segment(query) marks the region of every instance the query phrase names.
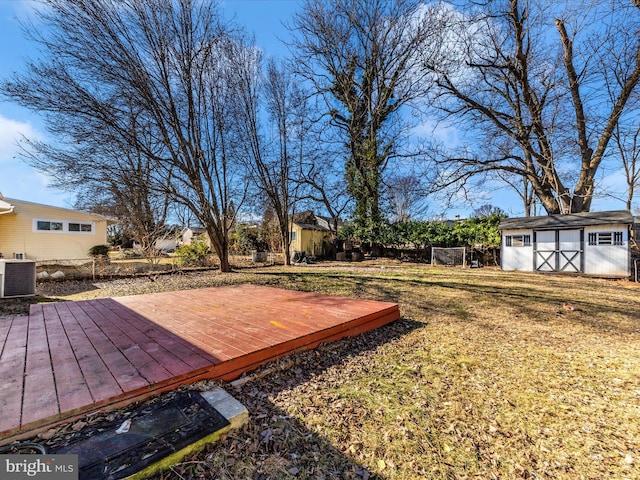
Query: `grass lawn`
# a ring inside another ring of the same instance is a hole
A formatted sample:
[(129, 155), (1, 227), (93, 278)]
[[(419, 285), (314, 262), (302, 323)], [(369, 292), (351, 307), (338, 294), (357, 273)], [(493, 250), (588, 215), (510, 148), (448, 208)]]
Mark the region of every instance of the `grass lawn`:
[(304, 290), (398, 302), (404, 319), (377, 331), (294, 356), (266, 370), (261, 377), (229, 391), (250, 407), (250, 425), (159, 478), (286, 478), (387, 478), (391, 479), (540, 478), (640, 478), (640, 285), (629, 282), (566, 276), (503, 272), (493, 269), (441, 269), (424, 266), (387, 265), (383, 268), (365, 263), (352, 268), (319, 266), (267, 269), (249, 280)]
[[(365, 262), (348, 266), (332, 263), (289, 268), (275, 267), (244, 270), (231, 274), (209, 273), (211, 284), (250, 282), (331, 294), (398, 302), (403, 319), (381, 329), (289, 357), (261, 369), (252, 380), (237, 387), (223, 385), (250, 410), (250, 424), (156, 479), (201, 478), (335, 478), (436, 479), (499, 478), (562, 479), (640, 478), (640, 285), (629, 282), (568, 276), (502, 272), (496, 269), (448, 269), (396, 263)], [(188, 286), (204, 286), (205, 280), (189, 280)], [(85, 295), (99, 296), (99, 287)], [(131, 284), (126, 293), (137, 293)]]

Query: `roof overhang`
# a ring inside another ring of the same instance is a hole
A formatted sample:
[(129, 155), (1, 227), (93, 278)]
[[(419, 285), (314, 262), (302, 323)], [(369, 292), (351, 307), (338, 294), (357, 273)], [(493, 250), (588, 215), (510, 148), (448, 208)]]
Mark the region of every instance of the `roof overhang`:
[(555, 215), (531, 217), (513, 218), (508, 218), (501, 221), (499, 226), (499, 230), (531, 229), (538, 230), (574, 229), (586, 226), (591, 226), (617, 224), (633, 225), (635, 219), (630, 212), (626, 210), (619, 211), (590, 212), (560, 215)]
[(11, 204), (5, 201), (0, 199), (0, 215), (5, 214), (9, 214), (14, 213), (14, 211), (15, 207)]

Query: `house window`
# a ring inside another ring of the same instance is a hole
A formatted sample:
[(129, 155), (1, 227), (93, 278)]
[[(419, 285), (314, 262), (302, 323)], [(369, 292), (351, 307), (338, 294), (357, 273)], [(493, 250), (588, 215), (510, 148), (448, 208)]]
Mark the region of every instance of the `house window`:
[(588, 238), (588, 245), (624, 245), (623, 238), (623, 232), (617, 231), (619, 232), (595, 232), (589, 233)]
[(90, 222), (65, 221), (57, 220), (33, 219), (33, 232), (39, 232), (46, 233), (46, 232), (82, 234), (95, 234), (95, 224)]
[(531, 234), (524, 234), (522, 235), (509, 235), (505, 237), (505, 246), (510, 247), (524, 247), (531, 246)]
[(291, 231), (290, 234), (290, 241), (294, 242), (295, 241), (297, 240), (297, 232), (295, 231)]
[(71, 221), (68, 225), (68, 231), (71, 232), (76, 232), (91, 233), (92, 231), (92, 224), (88, 223), (71, 223)]
[(37, 230), (42, 231), (63, 231), (63, 224), (62, 222), (52, 221), (39, 221), (41, 220), (37, 221)]

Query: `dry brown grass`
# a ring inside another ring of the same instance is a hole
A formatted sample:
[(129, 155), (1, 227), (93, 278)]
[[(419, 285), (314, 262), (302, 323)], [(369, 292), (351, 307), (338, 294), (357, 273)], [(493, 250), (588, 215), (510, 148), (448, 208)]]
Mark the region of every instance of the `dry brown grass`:
[[(295, 354), (261, 377), (229, 391), (250, 408), (250, 425), (158, 478), (345, 478), (432, 479), (501, 478), (565, 479), (640, 478), (640, 286), (631, 282), (567, 276), (501, 272), (495, 269), (443, 269), (390, 262), (366, 262), (358, 265), (322, 264), (305, 267), (252, 269), (225, 276), (210, 273), (186, 286), (246, 281), (296, 289), (399, 302), (403, 317), (400, 321), (365, 335), (323, 346), (316, 351)], [(131, 285), (126, 293), (137, 293)]]
[[(421, 322), (424, 326), (377, 350), (373, 372), (364, 376), (345, 374), (345, 382), (336, 393), (364, 404), (368, 422), (358, 428), (368, 448), (360, 449), (363, 462), (391, 478), (463, 477), (632, 478), (640, 472), (640, 292), (636, 285), (602, 280), (504, 273), (496, 271), (437, 271), (412, 269), (401, 272), (395, 289), (405, 318)], [(575, 311), (564, 310), (565, 302), (573, 304)], [(389, 466), (383, 471), (379, 459)], [(331, 427), (325, 436), (332, 438)]]
[(252, 422), (246, 429), (197, 457), (204, 462), (192, 470), (177, 469), (165, 479), (212, 474), (218, 478), (387, 478), (391, 479), (540, 478), (566, 479), (640, 478), (640, 287), (636, 284), (613, 280), (481, 270), (437, 269), (425, 266), (403, 266), (387, 263), (384, 270), (380, 266), (345, 268), (320, 266), (265, 274), (283, 286), (343, 295), (397, 301), (404, 316), (400, 322), (358, 338), (324, 346), (317, 354), (297, 354), (292, 367), (249, 384), (233, 392), (251, 408)]

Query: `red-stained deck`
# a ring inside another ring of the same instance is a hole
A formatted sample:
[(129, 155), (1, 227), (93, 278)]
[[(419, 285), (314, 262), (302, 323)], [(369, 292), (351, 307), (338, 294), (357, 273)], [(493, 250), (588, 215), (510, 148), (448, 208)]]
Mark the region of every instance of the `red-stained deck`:
[(358, 334), (376, 328), (399, 318), (398, 305), (391, 303), (353, 299), (250, 285), (242, 285), (114, 298), (33, 305), (29, 316), (20, 316), (0, 321), (0, 445), (96, 409), (120, 406), (201, 379), (230, 380), (262, 364), (297, 350), (314, 348), (320, 343)]

